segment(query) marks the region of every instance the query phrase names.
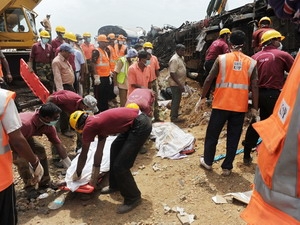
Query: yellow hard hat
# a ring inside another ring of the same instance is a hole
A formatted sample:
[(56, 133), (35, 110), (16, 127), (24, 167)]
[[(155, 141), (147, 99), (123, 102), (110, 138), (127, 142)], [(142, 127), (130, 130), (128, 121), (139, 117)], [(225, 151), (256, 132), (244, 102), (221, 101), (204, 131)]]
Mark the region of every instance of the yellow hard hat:
[(48, 31), (44, 30), (43, 30), (39, 33), (40, 37), (46, 38), (50, 38), (50, 35)]
[(281, 33), (275, 30), (269, 30), (265, 32), (264, 32), (261, 38), (261, 44), (265, 44), (264, 43), (275, 38), (280, 38), (282, 41), (285, 37), (286, 36), (282, 36)]
[(83, 35), (83, 37), (91, 37), (91, 33), (87, 32), (84, 32)]
[(138, 109), (139, 111), (139, 106), (135, 103), (130, 103), (126, 105), (126, 108)]
[(101, 34), (97, 37), (97, 41), (100, 42), (110, 42), (107, 40), (107, 36), (103, 34)]
[(77, 123), (79, 123), (79, 119), (81, 119), (81, 117), (85, 115), (86, 118), (88, 115), (89, 114), (85, 112), (80, 110), (78, 110), (74, 112), (70, 115), (69, 121), (70, 125), (76, 132), (81, 133), (82, 133), (82, 130), (77, 127), (79, 127), (81, 126)]
[(220, 30), (219, 35), (220, 36), (224, 34), (231, 34), (231, 33), (230, 29), (226, 28), (222, 28), (224, 29)]
[(107, 35), (107, 38), (111, 40), (115, 40), (116, 38), (114, 33), (111, 33)]
[(262, 21), (268, 21), (271, 25), (272, 22), (270, 18), (266, 16), (264, 17), (262, 17), (259, 21), (258, 25), (260, 26)]
[(151, 42), (146, 42), (143, 44), (143, 48), (149, 48), (153, 49), (153, 46)]
[(74, 42), (77, 42), (76, 35), (74, 33), (70, 32), (66, 32), (63, 36), (64, 39), (66, 39), (70, 40)]
[(62, 26), (57, 26), (55, 30), (57, 31), (55, 32), (65, 33), (65, 28)]
[(118, 40), (126, 40), (126, 36), (125, 38), (122, 34), (118, 35), (117, 41)]

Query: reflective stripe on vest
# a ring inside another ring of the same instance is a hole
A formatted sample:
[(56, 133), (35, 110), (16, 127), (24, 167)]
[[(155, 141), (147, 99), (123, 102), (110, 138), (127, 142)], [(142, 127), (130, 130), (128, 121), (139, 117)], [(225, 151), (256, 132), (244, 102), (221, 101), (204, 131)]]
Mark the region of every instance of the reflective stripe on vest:
[(119, 57), (121, 57), (125, 55), (125, 52), (127, 48), (126, 45), (122, 45), (120, 49), (118, 44), (115, 44), (114, 48), (115, 48), (116, 55)]
[[(259, 168), (257, 169), (255, 177), (255, 187), (266, 203), (271, 205), (283, 212), (291, 216), (300, 221), (300, 215), (299, 211), (300, 207), (300, 197), (298, 192), (299, 180), (298, 170), (300, 165), (300, 162), (298, 162), (299, 148), (299, 142), (300, 122), (299, 118), (300, 110), (300, 88), (298, 88), (297, 96), (292, 115), (289, 124), (286, 137), (278, 159), (276, 164), (272, 178), (272, 185), (271, 189), (265, 184), (262, 178)], [(279, 148), (282, 146), (278, 146)]]
[[(216, 88), (214, 93), (214, 97), (212, 105), (212, 108), (216, 109), (225, 110), (236, 112), (248, 112), (248, 98), (250, 78), (257, 62), (244, 54), (240, 52), (232, 52), (226, 54), (220, 55), (217, 59), (219, 63), (219, 73), (216, 79)], [(235, 97), (239, 96), (238, 101)], [(223, 100), (226, 99), (226, 101)]]
[(110, 75), (110, 68), (109, 59), (107, 53), (100, 48), (96, 49), (99, 51), (99, 56), (96, 63), (95, 67), (96, 67), (97, 74), (101, 77), (106, 77)]
[[(216, 84), (216, 88), (227, 88), (242, 89), (247, 90), (249, 89), (249, 85), (244, 84), (228, 83), (225, 82), (226, 74), (226, 54), (222, 55), (219, 56), (219, 57), (221, 64), (220, 72), (221, 76), (221, 80), (220, 83)], [(249, 69), (248, 70), (248, 77), (250, 78), (254, 68), (256, 64), (257, 63), (253, 60), (250, 65)]]
[(11, 99), (14, 99), (16, 94), (13, 92), (2, 89), (0, 89), (0, 133), (1, 131), (0, 140), (0, 169), (1, 173), (0, 186), (0, 192), (5, 189), (10, 185), (13, 183), (12, 159), (12, 152), (10, 148), (8, 140), (9, 140), (8, 136), (6, 132), (3, 128), (2, 122), (1, 122), (5, 113), (6, 108), (8, 104)]

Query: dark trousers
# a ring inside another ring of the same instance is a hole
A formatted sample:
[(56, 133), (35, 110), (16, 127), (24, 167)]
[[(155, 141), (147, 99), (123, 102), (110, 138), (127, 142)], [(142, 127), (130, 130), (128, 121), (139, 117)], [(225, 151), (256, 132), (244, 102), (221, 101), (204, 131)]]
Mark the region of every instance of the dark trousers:
[(205, 142), (204, 147), (204, 159), (207, 165), (211, 165), (213, 163), (219, 136), (226, 122), (227, 122), (227, 130), (226, 151), (226, 156), (221, 166), (224, 169), (233, 169), (233, 163), (241, 134), (244, 120), (245, 113), (239, 112), (234, 112), (225, 110), (213, 109), (211, 115), (208, 126), (206, 132)]
[(148, 138), (151, 132), (152, 128), (151, 121), (146, 115), (142, 113), (135, 119), (131, 129), (124, 133), (119, 134), (112, 144), (111, 146), (110, 159), (110, 170), (109, 187), (115, 189), (119, 189), (121, 194), (124, 199), (124, 204), (131, 204), (138, 199), (141, 198), (141, 193), (131, 173), (130, 169), (133, 165), (139, 151)]
[(0, 224), (3, 225), (16, 225), (18, 221), (16, 206), (16, 199), (14, 185), (15, 184), (11, 184), (10, 186), (0, 192)]
[[(259, 88), (259, 102), (260, 116), (261, 120), (267, 119), (273, 112), (276, 102), (280, 94), (280, 90), (272, 89), (265, 89), (261, 88), (260, 90)], [(258, 134), (254, 129), (252, 125), (256, 120), (252, 119), (250, 124), (247, 129), (245, 136), (244, 147), (244, 159), (249, 159), (250, 157), (251, 150), (255, 147), (259, 138)]]
[(170, 114), (171, 120), (174, 119), (176, 119), (178, 117), (180, 105), (182, 95), (182, 91), (180, 90), (179, 86), (171, 86), (170, 89), (171, 87), (172, 97), (171, 108), (171, 112)]
[(97, 106), (99, 110), (99, 113), (104, 111), (108, 109), (109, 108), (108, 105), (109, 98), (111, 97), (109, 93), (110, 93), (110, 88), (111, 88), (110, 84), (109, 77), (100, 77), (100, 79), (101, 83), (98, 85), (94, 85), (94, 93), (95, 97), (97, 100)]
[[(209, 61), (205, 61), (204, 65), (205, 69), (205, 73), (204, 78), (202, 83), (202, 87), (203, 85), (205, 80), (207, 76), (208, 76), (211, 69), (215, 61), (216, 60), (207, 60)], [(207, 93), (205, 97), (208, 99), (209, 99), (210, 95), (211, 92), (213, 91), (215, 87), (216, 79), (214, 79), (214, 80), (210, 87), (208, 92)]]

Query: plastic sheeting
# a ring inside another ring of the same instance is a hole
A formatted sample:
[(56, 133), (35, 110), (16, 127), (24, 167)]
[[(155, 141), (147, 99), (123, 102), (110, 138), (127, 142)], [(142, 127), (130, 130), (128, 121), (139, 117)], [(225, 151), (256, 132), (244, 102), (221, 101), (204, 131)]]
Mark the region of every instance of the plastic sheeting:
[(157, 156), (159, 156), (163, 158), (178, 159), (184, 157), (185, 155), (180, 154), (181, 151), (194, 149), (195, 138), (192, 134), (184, 132), (184, 131), (173, 123), (171, 122), (165, 122), (163, 123), (155, 123), (153, 124), (153, 128), (151, 134), (152, 137), (155, 138), (155, 143), (156, 147), (158, 150)]
[[(65, 179), (67, 187), (73, 192), (77, 190), (81, 185), (84, 185), (88, 183), (91, 177), (92, 170), (94, 159), (94, 155), (96, 151), (98, 142), (98, 138), (94, 138), (96, 139), (90, 144), (90, 148), (87, 156), (87, 160), (85, 165), (82, 171), (81, 179), (77, 181), (72, 181), (72, 177), (76, 170), (79, 154), (73, 159), (71, 165), (68, 169), (66, 173)], [(100, 170), (101, 172), (105, 172), (109, 171), (110, 165), (110, 147), (116, 136), (108, 136), (106, 140), (103, 152), (103, 156)]]

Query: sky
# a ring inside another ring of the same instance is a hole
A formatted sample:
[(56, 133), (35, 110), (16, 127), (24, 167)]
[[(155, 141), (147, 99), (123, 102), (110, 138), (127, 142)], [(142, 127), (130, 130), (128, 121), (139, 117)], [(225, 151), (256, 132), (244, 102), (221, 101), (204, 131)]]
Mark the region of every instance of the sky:
[[(36, 19), (37, 29), (41, 28), (40, 22), (45, 18), (46, 14), (50, 14), (51, 16), (50, 20), (52, 27), (52, 31), (54, 32), (56, 26), (61, 25), (65, 27), (67, 31), (75, 33), (82, 34), (89, 31), (92, 35), (96, 36), (99, 28), (108, 25), (117, 25), (126, 28), (142, 27), (146, 32), (150, 31), (151, 25), (162, 27), (167, 24), (178, 27), (187, 21), (192, 22), (204, 19), (206, 15), (206, 11), (209, 1), (205, 0), (153, 0), (149, 1), (133, 0), (124, 1), (116, 0), (44, 0), (33, 10), (39, 15)], [(254, 1), (253, 0), (227, 0), (227, 9), (232, 9)]]

